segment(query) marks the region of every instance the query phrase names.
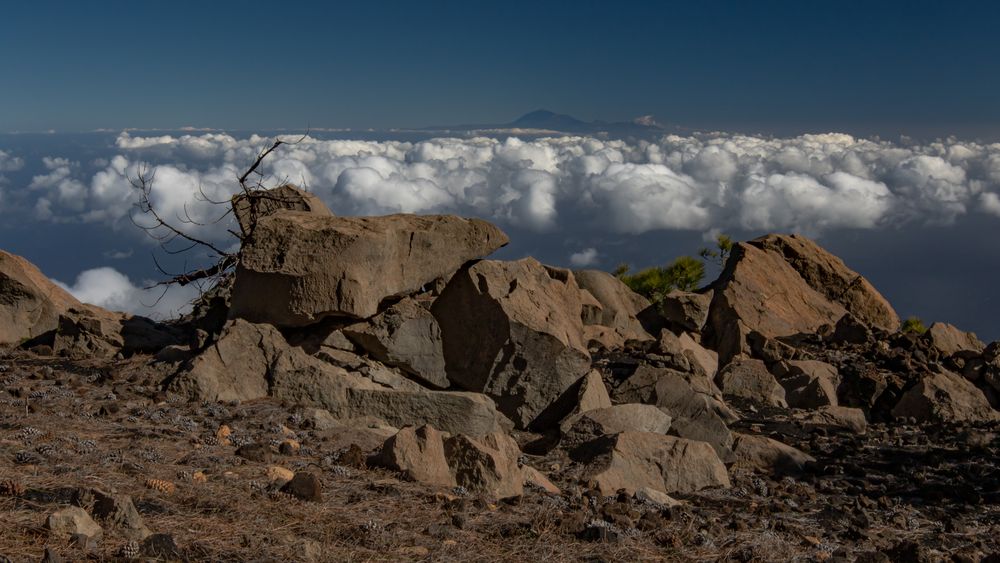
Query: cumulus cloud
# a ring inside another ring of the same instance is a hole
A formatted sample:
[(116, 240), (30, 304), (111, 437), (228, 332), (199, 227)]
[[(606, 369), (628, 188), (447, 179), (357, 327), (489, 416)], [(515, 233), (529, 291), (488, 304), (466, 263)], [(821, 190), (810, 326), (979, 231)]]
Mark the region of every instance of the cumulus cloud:
[(584, 267), (591, 266), (597, 263), (598, 259), (598, 252), (596, 248), (590, 247), (570, 255), (570, 264), (575, 267)]
[(13, 155), (0, 149), (0, 172), (7, 172), (20, 170), (24, 166), (24, 162), (22, 158)]
[(102, 307), (106, 309), (140, 315), (153, 318), (174, 318), (191, 310), (191, 302), (197, 295), (197, 289), (192, 287), (170, 287), (165, 294), (162, 288), (145, 289), (141, 286), (134, 285), (127, 276), (110, 267), (104, 267), (83, 271), (71, 286), (58, 281), (54, 281), (82, 302)]
[[(265, 162), (264, 170), (274, 182), (284, 178), (316, 192), (338, 215), (451, 212), (477, 216), (539, 232), (573, 229), (593, 232), (636, 234), (658, 229), (708, 231), (734, 229), (800, 231), (812, 234), (839, 228), (876, 228), (910, 222), (948, 224), (973, 211), (996, 214), (1000, 177), (1000, 145), (947, 140), (923, 145), (902, 145), (839, 134), (807, 135), (784, 139), (708, 133), (694, 136), (666, 136), (656, 141), (630, 142), (581, 137), (535, 139), (439, 138), (416, 142), (306, 139), (281, 147)], [(224, 134), (136, 137), (123, 132), (116, 141), (117, 152), (94, 174), (83, 178), (78, 164), (54, 157), (44, 160), (47, 172), (34, 177), (30, 188), (39, 195), (35, 204), (37, 216), (117, 224), (127, 218), (137, 194), (129, 182), (148, 162), (156, 167), (151, 200), (165, 217), (191, 216), (202, 236), (222, 238), (228, 225), (212, 222), (224, 209), (206, 204), (204, 198), (225, 202), (235, 191), (235, 178), (269, 141), (261, 136), (240, 139)]]

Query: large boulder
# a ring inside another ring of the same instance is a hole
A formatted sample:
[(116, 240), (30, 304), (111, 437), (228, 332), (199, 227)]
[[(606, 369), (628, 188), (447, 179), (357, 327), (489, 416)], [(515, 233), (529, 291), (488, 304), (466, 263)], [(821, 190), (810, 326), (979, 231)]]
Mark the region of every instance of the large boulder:
[(0, 344), (17, 344), (58, 328), (60, 316), (64, 315), (71, 309), (84, 309), (83, 305), (66, 291), (51, 281), (34, 265), (22, 257), (0, 250)]
[(461, 434), (449, 438), (444, 442), (445, 454), (450, 468), (458, 485), (476, 493), (489, 495), (501, 499), (523, 495), (524, 474), (519, 463), (521, 452), (516, 442), (504, 432), (496, 432), (476, 438)]
[(630, 494), (647, 487), (664, 493), (697, 491), (709, 487), (730, 487), (730, 481), (725, 467), (713, 449), (706, 443), (652, 433), (638, 432), (624, 432), (604, 437), (581, 445), (571, 452), (572, 459), (583, 465), (582, 478), (593, 482), (601, 493), (606, 496), (612, 495), (623, 489)]
[(825, 250), (813, 241), (800, 235), (784, 235), (772, 234), (753, 240), (749, 243), (761, 249), (779, 254), (802, 278), (811, 287), (833, 301), (841, 305), (858, 319), (870, 326), (892, 332), (900, 327), (900, 319), (890, 304), (864, 277), (847, 267), (841, 259)]
[(700, 333), (707, 321), (713, 292), (701, 293), (687, 292), (679, 290), (673, 290), (664, 297), (660, 304), (660, 309), (664, 318), (674, 326), (682, 330)]
[(807, 409), (828, 406), (838, 406), (838, 396), (837, 392), (841, 381), (838, 371), (834, 366), (823, 362), (812, 360), (791, 360), (780, 362), (773, 367), (778, 380), (785, 390), (785, 399), (789, 407)]
[(484, 221), (445, 215), (422, 216), (396, 215), (377, 217), (328, 217), (301, 211), (280, 210), (259, 219), (253, 237), (244, 243), (231, 298), (230, 317), (287, 327), (308, 325), (328, 316), (367, 318), (376, 314), (383, 299), (411, 294), (437, 278), (449, 275), (470, 260), (482, 257), (507, 244), (508, 238), (500, 229)]
[(842, 406), (826, 406), (814, 410), (797, 412), (793, 415), (793, 419), (800, 423), (807, 429), (818, 428), (841, 430), (861, 435), (865, 434), (867, 430), (867, 419), (862, 409)]
[(608, 328), (613, 335), (613, 339), (606, 342), (619, 346), (630, 340), (648, 341), (653, 339), (637, 317), (651, 305), (648, 299), (634, 292), (619, 279), (609, 273), (597, 270), (574, 271), (574, 276), (579, 286), (591, 294), (600, 305), (600, 311), (594, 313), (587, 324), (596, 325)]
[(579, 442), (609, 434), (613, 434), (626, 431), (633, 431), (666, 434), (671, 428), (671, 417), (656, 406), (639, 404), (623, 404), (588, 411), (568, 418), (562, 423), (561, 427), (564, 438)]
[(762, 471), (777, 475), (794, 474), (800, 473), (805, 467), (808, 462), (815, 461), (813, 457), (795, 448), (764, 436), (742, 434), (738, 434), (733, 447), (736, 466)]
[(935, 322), (928, 327), (924, 337), (931, 346), (939, 352), (942, 357), (951, 356), (963, 352), (970, 352), (976, 354), (983, 352), (985, 346), (974, 333), (963, 331), (952, 325), (945, 323)]
[(378, 454), (372, 461), (376, 464), (400, 472), (409, 479), (426, 484), (448, 487), (458, 486), (448, 464), (445, 453), (444, 438), (441, 433), (431, 426), (425, 425), (418, 427), (410, 426), (403, 428), (396, 434), (385, 441)]
[(444, 431), (483, 435), (501, 429), (507, 424), (488, 397), (479, 393), (430, 391), (386, 369), (368, 371), (369, 376), (346, 370), (308, 355), (302, 349), (290, 346), (273, 326), (256, 324), (237, 319), (227, 326), (218, 340), (181, 368), (169, 383), (168, 388), (193, 399), (213, 401), (251, 400), (270, 396), (286, 403), (327, 409), (335, 419), (353, 419), (371, 416), (379, 418), (394, 426), (430, 424)]
[(746, 338), (752, 331), (768, 338), (814, 333), (823, 325), (833, 325), (846, 313), (846, 309), (811, 287), (779, 253), (765, 250), (748, 243), (739, 243), (734, 247), (725, 269), (716, 282), (706, 330), (711, 334), (720, 357), (720, 365), (724, 365), (737, 355), (751, 351)]
[(787, 407), (784, 388), (768, 370), (763, 361), (744, 358), (737, 358), (720, 371), (716, 378), (716, 382), (720, 388), (724, 396), (735, 397), (770, 406)]
[(328, 207), (315, 195), (290, 184), (286, 184), (275, 188), (264, 190), (256, 190), (235, 195), (232, 199), (233, 212), (243, 235), (250, 235), (253, 230), (253, 225), (262, 217), (272, 214), (281, 209), (305, 212), (320, 216), (334, 216)]
[(405, 298), (374, 317), (370, 321), (349, 326), (341, 330), (345, 336), (375, 359), (387, 365), (397, 367), (406, 373), (433, 387), (448, 388), (449, 382), (446, 375), (440, 328), (432, 314), (415, 300), (411, 298)]
[(891, 412), (894, 417), (914, 418), (918, 421), (949, 422), (995, 422), (1000, 420), (1000, 414), (991, 407), (982, 391), (973, 384), (959, 375), (946, 371), (926, 374), (921, 381), (905, 392)]
[(519, 428), (544, 428), (555, 424), (573, 408), (573, 387), (590, 369), (590, 358), (583, 335), (582, 312), (582, 293), (570, 271), (546, 267), (531, 257), (512, 262), (482, 261), (465, 267), (456, 273), (433, 305), (431, 311), (441, 327), (447, 374), (452, 383), (467, 390), (485, 393), (496, 401), (498, 409), (512, 419)]

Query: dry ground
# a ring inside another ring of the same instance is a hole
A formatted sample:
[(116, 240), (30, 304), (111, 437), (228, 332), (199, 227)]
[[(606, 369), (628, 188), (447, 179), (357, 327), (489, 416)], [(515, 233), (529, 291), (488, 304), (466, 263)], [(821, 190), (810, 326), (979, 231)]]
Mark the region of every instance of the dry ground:
[[(155, 384), (163, 376), (139, 358), (107, 365), (37, 357), (18, 353), (0, 360), (0, 485), (0, 547), (0, 554), (13, 561), (38, 561), (47, 547), (67, 560), (117, 560), (126, 541), (122, 531), (106, 525), (102, 541), (89, 550), (49, 536), (44, 526), (47, 515), (71, 503), (76, 489), (91, 488), (130, 495), (150, 531), (171, 536), (178, 550), (166, 558), (199, 561), (634, 561), (638, 560), (705, 561), (881, 560), (874, 553), (897, 547), (892, 559), (905, 560), (906, 539), (915, 541), (932, 560), (978, 560), (1000, 549), (998, 496), (978, 485), (961, 483), (964, 474), (980, 482), (995, 477), (998, 441), (986, 432), (970, 450), (943, 446), (937, 458), (925, 456), (935, 447), (892, 429), (872, 430), (870, 439), (849, 441), (835, 436), (802, 436), (799, 445), (821, 460), (817, 473), (798, 480), (735, 474), (733, 489), (680, 496), (686, 505), (671, 510), (625, 498), (599, 499), (577, 484), (561, 482), (561, 497), (530, 490), (517, 502), (498, 502), (452, 490), (438, 490), (402, 481), (391, 472), (364, 467), (354, 443), (369, 452), (376, 442), (364, 433), (343, 435), (307, 429), (297, 409), (266, 401), (234, 405), (187, 403), (159, 392)], [(323, 500), (311, 503), (271, 489), (265, 468), (275, 465), (320, 476)], [(251, 443), (266, 445), (271, 459), (252, 461), (235, 454), (238, 446)], [(918, 492), (936, 477), (955, 480), (954, 487), (929, 497)], [(875, 470), (894, 459), (914, 459), (930, 469)], [(276, 444), (293, 436), (303, 447), (293, 455), (280, 455)], [(554, 460), (525, 457), (527, 462), (548, 473)], [(174, 484), (170, 493), (147, 486), (149, 478)], [(233, 430), (227, 442), (215, 436), (223, 425)]]

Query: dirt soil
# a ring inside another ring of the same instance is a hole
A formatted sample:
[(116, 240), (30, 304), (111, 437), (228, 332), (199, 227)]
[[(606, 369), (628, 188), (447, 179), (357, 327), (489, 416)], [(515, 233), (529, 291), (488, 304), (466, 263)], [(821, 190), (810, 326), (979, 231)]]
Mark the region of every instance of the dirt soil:
[[(804, 430), (779, 413), (742, 411), (734, 430), (767, 435), (804, 450), (818, 459), (804, 475), (789, 478), (732, 472), (733, 488), (676, 496), (684, 505), (669, 508), (625, 496), (602, 498), (583, 484), (555, 481), (564, 491), (558, 497), (533, 488), (512, 502), (478, 498), (460, 489), (440, 490), (400, 480), (397, 474), (363, 465), (367, 454), (378, 444), (372, 434), (310, 429), (300, 409), (265, 400), (235, 405), (184, 402), (157, 389), (162, 377), (142, 356), (112, 363), (76, 362), (18, 352), (0, 359), (0, 561), (38, 561), (48, 547), (52, 560), (152, 560), (233, 561), (640, 561), (1000, 561), (1000, 460), (998, 431), (988, 428), (873, 424), (865, 436)], [(153, 537), (130, 546), (124, 532), (103, 521), (104, 535), (94, 546), (48, 536), (46, 516), (79, 500), (86, 488), (129, 495)], [(267, 468), (273, 466), (314, 474), (322, 484), (322, 499), (305, 500), (268, 482)], [(559, 460), (525, 455), (523, 461), (556, 478), (563, 470)], [(291, 438), (302, 446), (297, 452), (280, 444)]]

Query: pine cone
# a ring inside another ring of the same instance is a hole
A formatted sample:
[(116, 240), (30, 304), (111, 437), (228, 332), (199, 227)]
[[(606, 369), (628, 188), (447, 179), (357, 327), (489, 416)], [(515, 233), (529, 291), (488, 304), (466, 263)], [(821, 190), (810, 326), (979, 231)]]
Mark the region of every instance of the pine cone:
[(121, 547), (119, 551), (121, 557), (127, 559), (133, 559), (137, 558), (140, 554), (140, 547), (138, 543), (134, 540), (130, 540)]
[(20, 483), (10, 479), (0, 481), (0, 496), (15, 496), (13, 497), (22, 496), (25, 492), (25, 487)]
[(147, 479), (144, 483), (147, 488), (166, 494), (172, 494), (175, 490), (175, 485), (169, 481), (158, 479)]

